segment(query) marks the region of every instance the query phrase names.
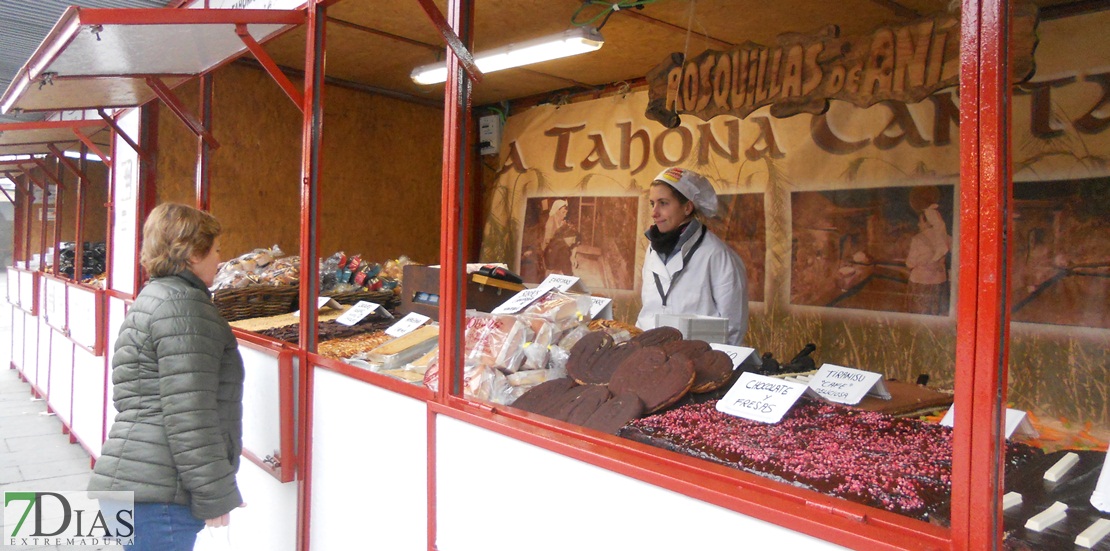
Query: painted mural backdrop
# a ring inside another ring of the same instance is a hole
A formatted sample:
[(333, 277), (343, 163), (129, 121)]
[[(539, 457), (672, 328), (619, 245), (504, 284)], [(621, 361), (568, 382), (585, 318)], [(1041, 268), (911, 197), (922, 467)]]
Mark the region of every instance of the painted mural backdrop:
[[(954, 89), (944, 89), (915, 104), (885, 102), (863, 109), (835, 100), (825, 114), (774, 118), (763, 108), (741, 119), (723, 114), (707, 122), (684, 115), (680, 127), (669, 129), (645, 118), (646, 91), (558, 106), (544, 105), (510, 117), (505, 128), (498, 175), (487, 192), (489, 217), (482, 243), (482, 260), (510, 262), (534, 282), (553, 269), (566, 269), (590, 279), (592, 292), (614, 298), (614, 317), (633, 322), (640, 308), (641, 268), (647, 243), (642, 233), (650, 223), (645, 190), (660, 169), (680, 165), (707, 175), (725, 204), (722, 216), (708, 223), (740, 254), (748, 269), (752, 319), (745, 343), (780, 358), (791, 356), (808, 341), (817, 344), (816, 360), (880, 372), (906, 381), (927, 373), (936, 385), (951, 387), (954, 377), (959, 252), (959, 103)], [(1110, 11), (1040, 23), (1035, 76), (1015, 90), (1013, 140), (1015, 165), (1010, 388), (1012, 407), (1110, 426), (1110, 232), (1110, 38), (1101, 30), (1110, 26)], [(554, 255), (540, 259), (554, 242)]]
[(954, 186), (923, 185), (914, 187), (895, 187), (793, 193), (791, 197), (792, 215), (791, 304), (897, 312), (928, 315), (947, 316), (950, 310), (952, 237), (948, 231), (952, 226)]

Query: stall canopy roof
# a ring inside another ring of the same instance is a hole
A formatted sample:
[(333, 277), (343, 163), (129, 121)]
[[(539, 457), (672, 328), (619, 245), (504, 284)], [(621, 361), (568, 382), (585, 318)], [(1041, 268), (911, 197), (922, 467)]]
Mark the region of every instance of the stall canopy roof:
[(52, 154), (51, 145), (61, 151), (76, 151), (87, 139), (106, 152), (110, 141), (110, 133), (108, 125), (104, 120), (90, 120), (38, 121), (0, 124), (0, 158), (12, 155), (37, 155)]
[(247, 50), (246, 38), (239, 37), (238, 28), (245, 28), (250, 40), (262, 43), (304, 22), (304, 11), (261, 10), (94, 9), (70, 7), (16, 76), (0, 100), (0, 112), (76, 110), (90, 108), (115, 108), (139, 106), (157, 95), (147, 79), (153, 78), (170, 88), (236, 58)]
[[(950, 0), (779, 0), (772, 2), (717, 0), (641, 2), (638, 8), (605, 13), (610, 3), (585, 3), (580, 0), (484, 0), (475, 3), (472, 52), (477, 53), (562, 32), (576, 24), (598, 27), (606, 43), (595, 53), (486, 74), (472, 89), (472, 105), (489, 106), (525, 98), (528, 102), (561, 102), (568, 93), (638, 86), (646, 74), (676, 52), (692, 58), (707, 49), (727, 50), (749, 42), (773, 46), (784, 32), (812, 33), (835, 24), (844, 38), (864, 35), (883, 25), (897, 24), (959, 7)], [(235, 23), (244, 22), (270, 60), (295, 81), (305, 69), (305, 11), (161, 8), (114, 9), (102, 7), (136, 3), (141, 0), (40, 0), (44, 4), (71, 1), (100, 8), (69, 8), (0, 99), (0, 112), (22, 110), (21, 118), (43, 111), (136, 106), (156, 97), (146, 78), (155, 74), (169, 89), (245, 54), (247, 49), (235, 32)], [(410, 79), (412, 68), (444, 60), (445, 40), (420, 3), (413, 0), (337, 0), (327, 3), (327, 75), (330, 82), (434, 106), (443, 104), (445, 85), (418, 85)], [(1081, 11), (1108, 9), (1110, 0), (1033, 0), (1045, 18)], [(30, 1), (0, 0), (0, 57), (16, 54), (2, 50), (5, 41), (16, 37), (25, 29), (5, 19), (7, 6), (18, 2), (22, 10), (32, 10)], [(199, 5), (194, 2), (142, 0), (150, 4)], [(266, 5), (272, 2), (254, 0), (234, 5)], [(448, 0), (431, 0), (443, 12)], [(272, 4), (295, 5), (295, 0), (276, 1)], [(231, 5), (230, 0), (211, 4)]]

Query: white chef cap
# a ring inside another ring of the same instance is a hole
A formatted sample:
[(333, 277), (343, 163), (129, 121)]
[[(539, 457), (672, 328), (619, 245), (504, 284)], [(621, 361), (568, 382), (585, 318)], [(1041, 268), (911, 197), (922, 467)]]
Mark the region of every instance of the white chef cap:
[(694, 202), (697, 211), (708, 217), (712, 217), (716, 215), (718, 208), (718, 200), (717, 195), (711, 183), (703, 176), (691, 170), (677, 167), (673, 167), (665, 170), (658, 175), (654, 180), (668, 184), (689, 200)]

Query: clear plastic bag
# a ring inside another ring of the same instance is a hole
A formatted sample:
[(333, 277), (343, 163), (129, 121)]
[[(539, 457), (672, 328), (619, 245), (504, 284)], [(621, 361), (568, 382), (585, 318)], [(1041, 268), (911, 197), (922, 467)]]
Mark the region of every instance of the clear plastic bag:
[(534, 334), (526, 322), (515, 316), (499, 316), (468, 310), (465, 337), (465, 357), (467, 362), (495, 367), (509, 373), (517, 371), (524, 360), (524, 343), (533, 340)]
[[(501, 404), (511, 403), (512, 398), (512, 388), (503, 374), (496, 368), (485, 365), (468, 363), (465, 367), (463, 378), (463, 390), (465, 397), (476, 400), (489, 401)], [(430, 365), (424, 376), (424, 385), (432, 391), (437, 393), (439, 384), (439, 367), (438, 362)]]
[(566, 365), (569, 358), (569, 349), (556, 345), (549, 346), (549, 352), (547, 370), (551, 376), (550, 378), (561, 378), (566, 376)]
[(284, 254), (277, 244), (267, 249), (256, 249), (221, 264), (211, 288), (213, 291), (226, 288), (236, 288), (259, 283), (259, 276), (266, 267)]

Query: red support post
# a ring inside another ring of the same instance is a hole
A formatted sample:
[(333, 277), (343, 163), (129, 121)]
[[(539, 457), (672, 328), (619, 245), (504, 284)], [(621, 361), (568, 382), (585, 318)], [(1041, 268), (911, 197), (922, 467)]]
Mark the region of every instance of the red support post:
[(80, 167), (77, 173), (76, 193), (75, 234), (74, 281), (81, 281), (83, 274), (83, 248), (85, 228), (85, 191), (88, 185), (87, 169), (88, 171), (87, 148), (83, 144), (79, 151), (80, 155)]
[[(467, 184), (470, 179), (472, 154), (471, 81), (465, 78), (463, 60), (458, 56), (459, 48), (449, 48), (446, 55), (448, 72), (446, 81), (441, 208), (441, 236), (439, 306), (440, 335), (439, 362), (440, 383), (436, 399), (442, 403), (462, 394), (466, 294), (466, 217), (464, 212)], [(436, 515), (436, 438), (434, 414), (430, 412), (428, 424), (428, 548), (434, 550), (437, 530)], [(450, 24), (457, 36), (468, 45), (473, 39), (474, 2), (470, 0), (453, 0), (448, 3)]]
[[(454, 21), (449, 23), (432, 0), (417, 0), (433, 24), (445, 39), (448, 47), (448, 51), (452, 53), (457, 63), (461, 63), (465, 67), (466, 73), (472, 83), (476, 84), (481, 82), (482, 74), (476, 63), (469, 49), (471, 40), (463, 38), (453, 26)], [(448, 67), (450, 71), (451, 58), (448, 57)]]
[[(60, 276), (60, 258), (61, 228), (63, 220), (64, 188), (63, 178), (64, 176), (64, 171), (60, 161), (56, 165), (57, 176), (53, 177), (57, 185), (57, 190), (54, 209), (55, 214), (55, 218), (53, 222), (53, 247), (54, 251), (52, 257), (52, 271), (56, 276)], [(78, 249), (74, 252), (79, 254), (80, 250)]]
[(299, 304), (300, 310), (298, 393), (299, 414), (296, 464), (298, 472), (297, 501), (297, 550), (304, 551), (311, 549), (310, 538), (311, 508), (311, 441), (314, 369), (308, 358), (316, 352), (318, 319), (316, 301), (319, 294), (318, 245), (319, 181), (322, 171), (323, 123), (326, 29), (326, 4), (317, 0), (311, 0), (307, 6), (307, 29), (304, 98), (302, 106), (302, 155), (300, 189), (301, 197), (300, 240), (300, 255), (302, 263)]
[[(195, 178), (196, 208), (206, 212), (210, 210), (210, 167), (211, 149), (206, 141), (198, 136), (197, 143), (197, 161)], [(211, 75), (205, 74), (198, 78), (200, 90), (200, 123), (205, 131), (210, 133), (212, 128), (212, 113), (213, 83)]]
[(957, 352), (952, 501), (952, 534), (954, 550), (998, 549), (1001, 543), (1003, 522), (1001, 506), (1005, 444), (1003, 430), (1008, 372), (1009, 322), (1008, 246), (1011, 229), (1009, 204), (1012, 188), (1009, 134), (1011, 124), (1008, 43), (1010, 17), (1008, 3), (1003, 0), (964, 0), (962, 18), (960, 113), (961, 194), (959, 292), (957, 315)]

